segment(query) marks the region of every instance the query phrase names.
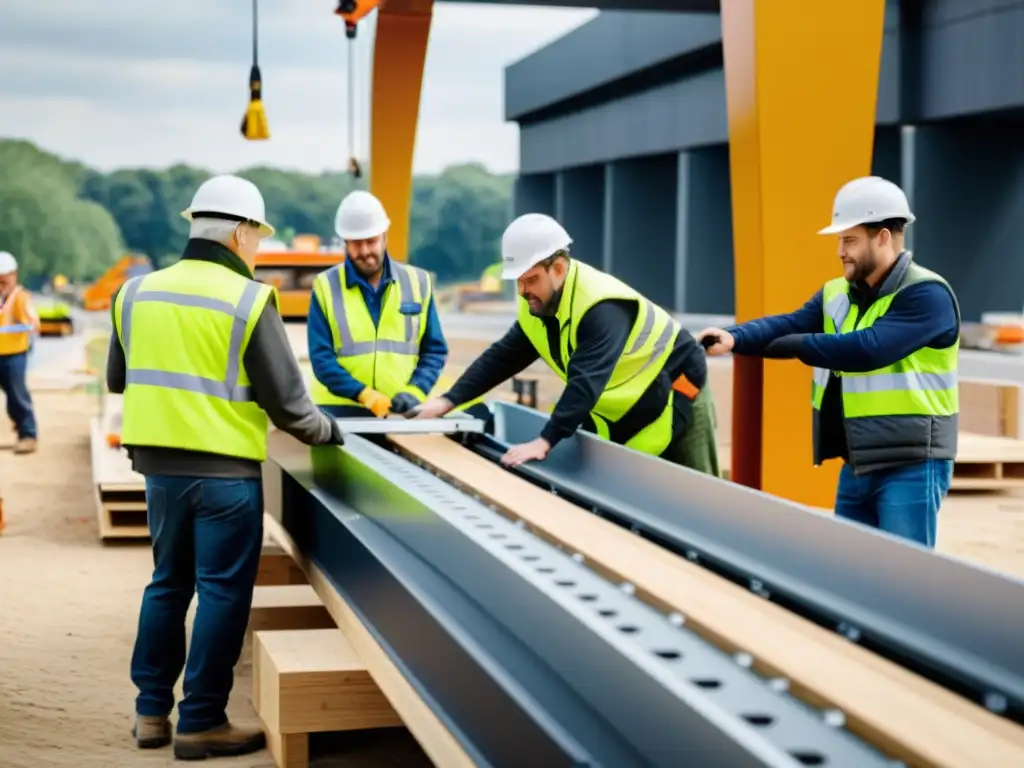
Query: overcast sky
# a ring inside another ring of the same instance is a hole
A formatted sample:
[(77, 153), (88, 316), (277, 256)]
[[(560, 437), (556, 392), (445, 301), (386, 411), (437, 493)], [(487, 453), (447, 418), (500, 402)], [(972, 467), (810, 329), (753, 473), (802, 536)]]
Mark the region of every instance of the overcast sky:
[[(0, 0), (0, 137), (29, 138), (46, 149), (104, 170), (129, 166), (163, 167), (180, 161), (222, 172), (258, 164), (317, 172), (344, 167), (347, 159), (346, 77), (346, 41), (342, 22), (332, 14), (337, 0), (260, 0), (260, 62), (272, 138), (267, 142), (245, 142), (238, 130), (248, 96), (247, 81), (251, 52), (250, 0)], [(497, 172), (514, 170), (518, 164), (517, 128), (503, 121), (503, 68), (593, 17), (595, 11), (454, 3), (436, 4), (427, 59), (415, 161), (416, 171), (433, 172), (453, 163), (478, 160)], [(360, 28), (357, 71), (364, 98), (370, 65), (373, 28)], [(357, 132), (367, 135), (368, 107), (358, 110)]]

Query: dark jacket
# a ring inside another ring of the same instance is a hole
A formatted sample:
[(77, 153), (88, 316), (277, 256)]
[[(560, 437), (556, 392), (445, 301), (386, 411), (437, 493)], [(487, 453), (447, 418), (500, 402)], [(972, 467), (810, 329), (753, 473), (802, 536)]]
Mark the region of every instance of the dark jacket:
[[(567, 361), (559, 361), (568, 375), (566, 386), (540, 436), (553, 446), (579, 429), (595, 431), (590, 415), (623, 353), (637, 314), (636, 302), (616, 300), (600, 301), (592, 306), (580, 320), (577, 331), (577, 345)], [(663, 370), (628, 413), (612, 427), (612, 441), (622, 444), (661, 415), (672, 392), (672, 384), (683, 373), (696, 388), (703, 388), (707, 379), (706, 357), (702, 349), (685, 329), (680, 329), (676, 342)], [(480, 396), (525, 369), (540, 357), (517, 321), (502, 338), (490, 346), (466, 371), (445, 396), (456, 406)], [(674, 402), (678, 413), (673, 420), (673, 439), (680, 436), (689, 420), (691, 401), (684, 397), (675, 397)], [(560, 350), (558, 321), (551, 316), (544, 319), (552, 351)]]
[[(778, 359), (795, 358), (809, 366), (835, 371), (862, 373), (889, 366), (924, 347), (943, 349), (955, 343), (959, 334), (959, 320), (955, 299), (947, 288), (936, 282), (925, 282), (908, 286), (896, 295), (886, 313), (869, 328), (841, 334), (825, 334), (821, 289), (801, 308), (792, 313), (770, 316), (727, 328), (735, 339), (734, 354), (769, 357)], [(841, 386), (837, 377), (831, 376), (824, 394), (816, 431), (817, 463), (832, 458), (849, 459)], [(910, 253), (903, 253), (875, 290), (865, 284), (851, 284), (850, 297), (862, 317), (880, 295), (891, 293), (910, 262)], [(897, 457), (880, 456), (875, 469), (905, 463)]]
[[(343, 441), (339, 427), (313, 404), (289, 343), (284, 326), (275, 303), (268, 301), (253, 330), (243, 360), (256, 402), (267, 414), (273, 424), (306, 444), (317, 445)], [(126, 446), (132, 459), (133, 469), (143, 475), (170, 475), (204, 477), (261, 478), (260, 462), (210, 453), (143, 446)], [(214, 262), (250, 279), (252, 274), (238, 256), (214, 241), (191, 239), (181, 258)], [(106, 378), (108, 391), (117, 394), (124, 393), (126, 376), (125, 355), (116, 331), (112, 331), (109, 347)]]

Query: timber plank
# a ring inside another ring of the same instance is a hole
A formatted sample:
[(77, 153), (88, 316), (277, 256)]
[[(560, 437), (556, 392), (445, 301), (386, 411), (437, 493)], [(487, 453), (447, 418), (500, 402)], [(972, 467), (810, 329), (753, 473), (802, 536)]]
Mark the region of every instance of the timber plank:
[(274, 517), (264, 515), (264, 528), (267, 535), (292, 557), (305, 573), (311, 586), (320, 598), (373, 679), (402, 721), (435, 765), (451, 768), (473, 768), (475, 764), (452, 734), (416, 692), (384, 650), (346, 602), (342, 598), (319, 567), (305, 559), (288, 533)]
[(744, 651), (752, 655), (759, 672), (788, 678), (793, 692), (813, 705), (834, 707), (845, 713), (849, 729), (887, 753), (916, 767), (955, 768), (1024, 765), (1024, 729), (921, 677), (727, 581), (722, 578), (533, 485), (444, 437), (425, 435), (390, 436), (405, 455), (419, 461), (453, 483), (476, 494), (514, 518), (522, 519), (533, 532), (583, 555), (592, 568), (636, 585), (637, 595), (662, 608), (683, 613), (687, 626), (728, 652)]

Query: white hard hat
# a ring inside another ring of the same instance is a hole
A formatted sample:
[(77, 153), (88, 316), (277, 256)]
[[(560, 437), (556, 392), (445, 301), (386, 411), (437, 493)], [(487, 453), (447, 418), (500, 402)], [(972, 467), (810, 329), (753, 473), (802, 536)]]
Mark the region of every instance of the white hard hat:
[(390, 226), (390, 221), (380, 200), (370, 192), (356, 189), (344, 198), (338, 208), (335, 219), (335, 228), (338, 236), (345, 240), (364, 240), (384, 234)]
[(187, 220), (192, 221), (195, 217), (216, 218), (225, 218), (229, 220), (250, 221), (258, 224), (262, 235), (269, 236), (275, 232), (274, 228), (267, 223), (264, 199), (254, 183), (234, 175), (217, 175), (202, 183), (195, 193), (190, 206), (181, 215)]
[(561, 250), (566, 250), (573, 241), (565, 229), (552, 217), (537, 213), (528, 213), (520, 216), (510, 223), (502, 236), (502, 246), (503, 278), (515, 281), (533, 266)]
[(833, 207), (832, 224), (820, 230), (818, 234), (836, 234), (859, 225), (883, 221), (889, 219), (904, 219), (908, 225), (915, 220), (906, 196), (902, 189), (894, 183), (877, 176), (869, 176), (855, 179), (845, 184), (836, 194)]
[(0, 251), (0, 275), (5, 275), (17, 271), (18, 265), (16, 258), (9, 252), (5, 251)]

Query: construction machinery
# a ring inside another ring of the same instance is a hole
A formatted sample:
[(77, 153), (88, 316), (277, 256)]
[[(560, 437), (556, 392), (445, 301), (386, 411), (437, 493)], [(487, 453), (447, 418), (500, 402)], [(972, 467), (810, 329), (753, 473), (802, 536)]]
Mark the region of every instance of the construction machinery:
[(51, 298), (35, 302), (35, 308), (40, 321), (40, 336), (67, 336), (74, 333), (74, 323), (68, 303)]
[(136, 254), (126, 254), (93, 283), (84, 289), (82, 293), (82, 305), (88, 311), (109, 311), (113, 297), (124, 283), (132, 277), (149, 273), (153, 270), (153, 266), (148, 256)]
[(309, 303), (315, 278), (320, 272), (342, 262), (345, 255), (344, 246), (324, 246), (316, 235), (295, 235), (290, 246), (276, 240), (264, 241), (256, 257), (254, 276), (256, 280), (276, 288), (280, 314), (284, 320), (303, 321), (308, 317)]

